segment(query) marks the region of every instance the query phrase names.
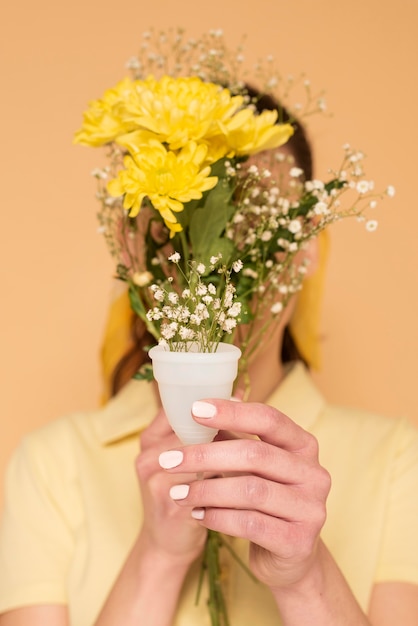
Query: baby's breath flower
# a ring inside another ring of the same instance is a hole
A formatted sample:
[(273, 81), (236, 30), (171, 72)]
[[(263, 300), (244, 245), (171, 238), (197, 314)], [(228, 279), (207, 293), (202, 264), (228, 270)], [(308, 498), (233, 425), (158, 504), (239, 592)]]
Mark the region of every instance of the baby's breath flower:
[(261, 236), (261, 241), (266, 242), (270, 241), (271, 240), (273, 235), (271, 231), (264, 231)]
[(240, 272), (243, 267), (243, 263), (242, 260), (237, 260), (232, 264), (232, 268), (235, 273), (236, 273)]
[(138, 287), (143, 287), (149, 284), (153, 279), (153, 275), (148, 271), (144, 271), (146, 272), (135, 272), (133, 275), (132, 279), (135, 285), (140, 286)]
[(290, 170), (289, 175), (296, 178), (301, 176), (303, 174), (303, 170), (301, 168), (297, 167), (292, 167)]
[(196, 294), (199, 296), (203, 296), (207, 294), (208, 289), (206, 285), (203, 283), (199, 283), (197, 286), (196, 290)]
[(171, 304), (176, 304), (178, 303), (179, 297), (177, 293), (175, 292), (170, 292), (168, 295), (168, 299)]
[(227, 314), (232, 317), (237, 317), (241, 312), (241, 306), (242, 306), (240, 302), (236, 302), (228, 309)]
[(357, 191), (361, 194), (365, 194), (370, 191), (373, 187), (373, 184), (369, 181), (362, 180), (364, 181), (359, 181), (356, 186)]
[(288, 230), (292, 233), (295, 234), (300, 232), (302, 228), (301, 222), (299, 220), (295, 219), (290, 222), (288, 226)]
[(156, 285), (152, 286), (157, 288), (153, 290), (153, 294), (154, 298), (157, 302), (163, 302), (164, 298), (164, 294), (165, 296), (163, 289), (162, 289)]
[(372, 232), (373, 232), (377, 229), (378, 225), (378, 222), (375, 220), (368, 220), (365, 226), (367, 231)]
[(181, 259), (181, 257), (180, 253), (176, 252), (175, 252), (169, 256), (168, 259), (170, 261), (177, 264)]
[(243, 273), (244, 276), (249, 277), (255, 279), (258, 277), (258, 273), (252, 269), (250, 268), (245, 268), (242, 273)]
[(276, 302), (271, 306), (270, 310), (273, 315), (277, 315), (278, 313), (282, 312), (283, 308), (283, 306), (282, 302)]
[(195, 339), (196, 335), (195, 331), (190, 328), (189, 328), (182, 326), (179, 330), (179, 334), (182, 340), (185, 341), (191, 341)]
[(222, 329), (229, 334), (237, 325), (237, 320), (234, 318), (227, 318), (223, 321), (222, 325)]

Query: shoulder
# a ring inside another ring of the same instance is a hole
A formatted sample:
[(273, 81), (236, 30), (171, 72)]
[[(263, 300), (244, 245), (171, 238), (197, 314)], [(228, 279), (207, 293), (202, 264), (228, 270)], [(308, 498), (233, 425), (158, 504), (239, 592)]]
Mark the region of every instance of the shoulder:
[(314, 433), (319, 440), (323, 461), (345, 474), (347, 467), (351, 476), (358, 476), (360, 483), (365, 480), (366, 475), (371, 475), (375, 481), (393, 481), (402, 476), (407, 477), (418, 487), (418, 429), (409, 419), (402, 417), (390, 417), (357, 408), (325, 405), (314, 427)]
[(347, 437), (351, 438), (360, 438), (383, 444), (390, 441), (395, 442), (401, 447), (418, 441), (418, 428), (408, 419), (404, 417), (392, 417), (386, 416), (360, 408), (328, 404), (325, 404), (318, 420), (318, 427), (327, 430), (331, 430)]
[(49, 481), (55, 473), (68, 478), (77, 471), (77, 467), (84, 458), (93, 462), (95, 458), (100, 458), (116, 444), (136, 439), (139, 433), (155, 415), (156, 403), (151, 387), (148, 383), (133, 381), (105, 405), (96, 409), (76, 412), (57, 418), (25, 435), (13, 453), (10, 465), (30, 466), (31, 470), (40, 477), (47, 476)]

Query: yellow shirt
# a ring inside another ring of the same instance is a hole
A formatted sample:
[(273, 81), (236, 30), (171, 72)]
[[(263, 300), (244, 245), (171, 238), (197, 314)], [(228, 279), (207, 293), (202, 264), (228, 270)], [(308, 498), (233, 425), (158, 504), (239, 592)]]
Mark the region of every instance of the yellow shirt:
[[(140, 528), (142, 513), (134, 462), (139, 449), (138, 434), (156, 414), (156, 404), (149, 383), (132, 381), (105, 407), (96, 411), (64, 417), (27, 436), (15, 453), (9, 465), (6, 484), (6, 503), (0, 533), (0, 611), (31, 604), (64, 603), (69, 606), (71, 626), (92, 626)], [(332, 487), (328, 502), (328, 517), (322, 535), (364, 609), (367, 605), (373, 583), (386, 580), (402, 580), (418, 583), (418, 431), (404, 420), (387, 419), (364, 412), (327, 406), (302, 365), (296, 364), (269, 401), (319, 438), (321, 463), (332, 473)], [(232, 626), (279, 626), (279, 617), (268, 590), (250, 580), (244, 571), (225, 554), (227, 600)], [(194, 603), (198, 563), (185, 583), (175, 626), (210, 626), (204, 596), (196, 608)], [(244, 541), (234, 540), (234, 548), (245, 557), (247, 547)]]

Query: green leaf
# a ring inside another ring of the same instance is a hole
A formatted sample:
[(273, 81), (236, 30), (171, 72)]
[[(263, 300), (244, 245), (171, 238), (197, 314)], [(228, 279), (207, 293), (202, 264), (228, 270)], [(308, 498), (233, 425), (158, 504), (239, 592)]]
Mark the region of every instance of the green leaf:
[(133, 310), (141, 319), (146, 320), (146, 311), (143, 303), (136, 288), (131, 284), (128, 292), (131, 306)]
[(189, 233), (194, 258), (197, 260), (207, 264), (211, 256), (221, 252), (228, 257), (233, 249), (232, 242), (220, 237), (224, 232), (226, 225), (234, 213), (235, 207), (231, 202), (232, 190), (226, 179), (222, 179), (222, 183), (217, 186), (208, 193), (204, 205), (196, 209), (191, 217)]
[(144, 380), (150, 382), (154, 380), (153, 369), (152, 365), (149, 363), (145, 363), (145, 364), (141, 366), (139, 370), (133, 375), (133, 379), (138, 380)]

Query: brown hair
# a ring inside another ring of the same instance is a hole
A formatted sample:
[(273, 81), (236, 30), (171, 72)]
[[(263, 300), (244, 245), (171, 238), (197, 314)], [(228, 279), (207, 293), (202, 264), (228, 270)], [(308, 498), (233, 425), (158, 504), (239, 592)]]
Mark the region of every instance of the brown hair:
[[(292, 153), (296, 163), (303, 171), (305, 180), (311, 180), (313, 173), (313, 159), (311, 146), (304, 127), (289, 114), (287, 110), (268, 94), (262, 94), (248, 84), (245, 89), (258, 111), (269, 110), (279, 110), (279, 123), (292, 122), (295, 132), (286, 144), (287, 149)], [(120, 360), (114, 370), (112, 377), (111, 394), (115, 395), (132, 377), (144, 363), (149, 362), (149, 358), (146, 349), (150, 346), (155, 344), (155, 339), (146, 329), (145, 325), (141, 319), (133, 313), (131, 325), (131, 346)], [(283, 340), (281, 348), (281, 359), (283, 363), (299, 359), (308, 365), (298, 350), (288, 326), (284, 331)]]

